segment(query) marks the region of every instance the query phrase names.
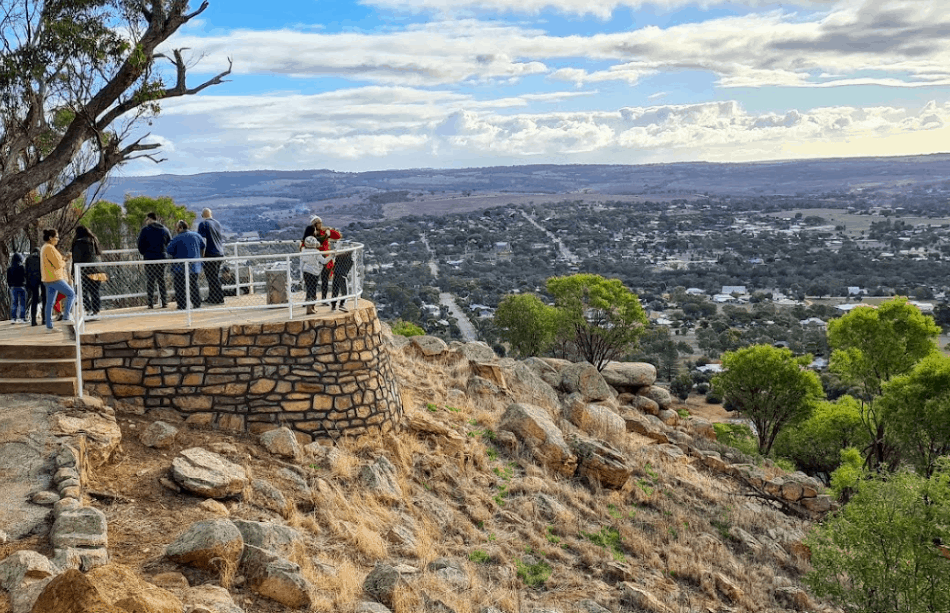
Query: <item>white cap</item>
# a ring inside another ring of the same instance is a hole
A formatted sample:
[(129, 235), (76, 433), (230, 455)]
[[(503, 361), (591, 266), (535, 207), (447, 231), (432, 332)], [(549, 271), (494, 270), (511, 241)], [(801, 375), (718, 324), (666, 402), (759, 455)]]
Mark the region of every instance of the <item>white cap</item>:
[(322, 219), (318, 216), (315, 215), (311, 217), (310, 222), (311, 224), (315, 224), (317, 222), (321, 222), (322, 224)]

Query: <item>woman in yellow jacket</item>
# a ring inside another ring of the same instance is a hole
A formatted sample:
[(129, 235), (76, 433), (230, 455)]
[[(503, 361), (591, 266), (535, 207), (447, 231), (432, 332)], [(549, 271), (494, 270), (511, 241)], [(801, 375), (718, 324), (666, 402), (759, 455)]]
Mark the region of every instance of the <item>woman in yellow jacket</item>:
[(75, 297), (75, 293), (66, 280), (66, 263), (56, 247), (59, 241), (57, 230), (53, 229), (48, 229), (43, 232), (44, 244), (40, 253), (42, 276), (42, 280), (46, 288), (48, 298), (45, 304), (45, 319), (47, 332), (53, 332), (52, 314), (53, 306), (58, 298), (57, 293), (63, 294), (66, 298), (65, 308), (63, 309), (64, 321), (71, 322), (70, 315)]

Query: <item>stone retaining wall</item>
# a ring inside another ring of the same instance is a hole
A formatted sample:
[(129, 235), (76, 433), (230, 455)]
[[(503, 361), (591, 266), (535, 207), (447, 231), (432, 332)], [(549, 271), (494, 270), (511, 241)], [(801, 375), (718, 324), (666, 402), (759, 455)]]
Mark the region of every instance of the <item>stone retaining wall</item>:
[(374, 432), (387, 432), (397, 427), (402, 417), (402, 405), (374, 305), (361, 300), (358, 309), (330, 317), (224, 327), (86, 334), (82, 335), (83, 380), (86, 393), (151, 408), (172, 408), (185, 415), (190, 423), (260, 433), (283, 425), (313, 438), (330, 438)]

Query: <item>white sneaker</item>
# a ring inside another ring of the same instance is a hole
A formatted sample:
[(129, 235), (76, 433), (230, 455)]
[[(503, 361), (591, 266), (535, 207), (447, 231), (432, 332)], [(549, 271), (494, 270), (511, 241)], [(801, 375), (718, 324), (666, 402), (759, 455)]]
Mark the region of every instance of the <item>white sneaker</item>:
[(46, 328), (45, 332), (48, 334), (51, 334), (57, 331), (55, 328)]

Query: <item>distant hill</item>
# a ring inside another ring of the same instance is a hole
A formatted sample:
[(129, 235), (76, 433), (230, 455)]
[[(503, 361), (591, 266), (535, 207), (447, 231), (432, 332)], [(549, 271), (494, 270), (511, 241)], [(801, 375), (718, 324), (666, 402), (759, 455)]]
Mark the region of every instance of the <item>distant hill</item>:
[(745, 198), (777, 196), (810, 197), (829, 194), (887, 199), (913, 193), (950, 193), (950, 154), (906, 157), (827, 159), (728, 164), (703, 162), (642, 165), (536, 165), (455, 169), (421, 169), (344, 173), (324, 169), (293, 171), (259, 170), (254, 171), (111, 178), (107, 184), (102, 198), (121, 203), (126, 195), (168, 196), (196, 211), (209, 206), (232, 232), (265, 231), (298, 225), (312, 213), (323, 215), (335, 225), (415, 214), (439, 215), (470, 211), (508, 204), (524, 204), (568, 200), (636, 199), (665, 200), (708, 196)]

